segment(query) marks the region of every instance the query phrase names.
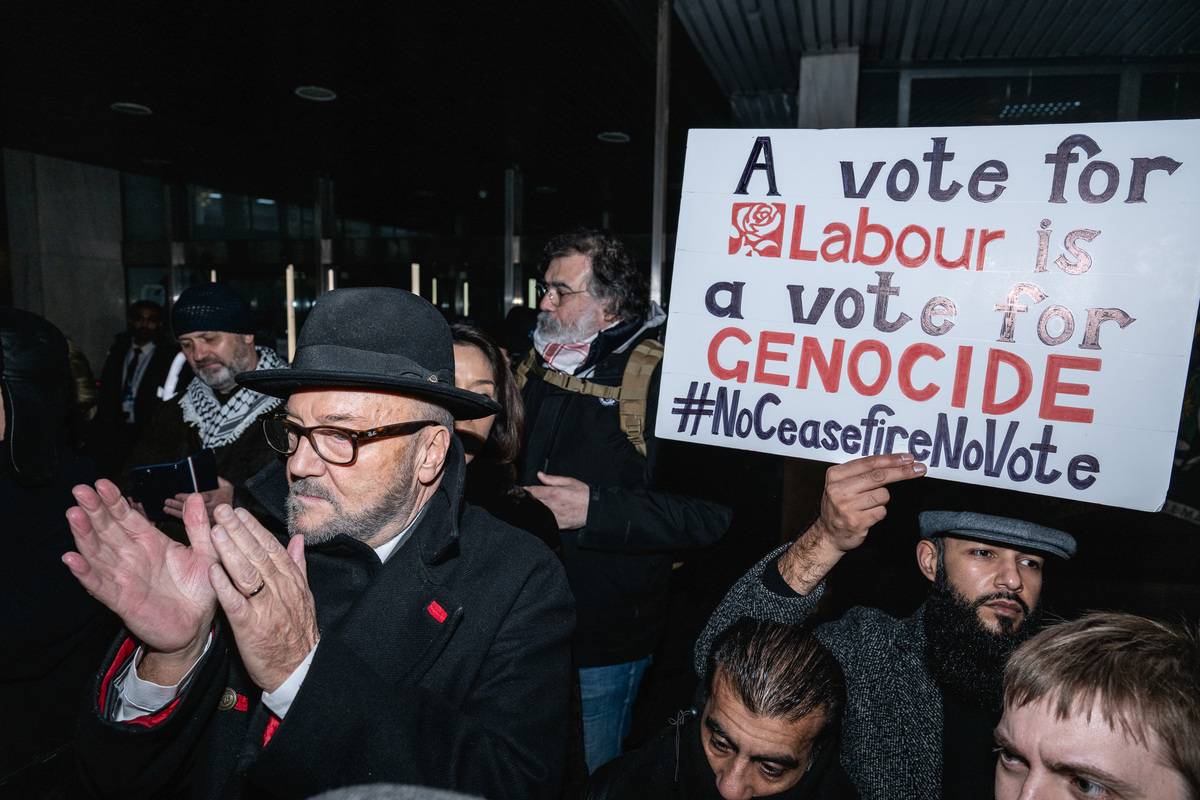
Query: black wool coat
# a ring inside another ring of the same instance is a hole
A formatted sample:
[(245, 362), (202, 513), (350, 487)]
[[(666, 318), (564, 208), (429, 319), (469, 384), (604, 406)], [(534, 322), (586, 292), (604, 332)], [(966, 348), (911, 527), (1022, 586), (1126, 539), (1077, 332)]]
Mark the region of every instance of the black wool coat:
[(80, 766), (91, 791), (104, 797), (306, 797), (339, 786), (375, 782), (427, 785), (498, 798), (554, 797), (560, 789), (568, 730), (569, 642), (574, 623), (573, 605), (560, 563), (542, 543), (461, 501), (462, 453), (456, 439), (441, 485), (410, 538), (384, 565), (365, 544), (345, 538), (306, 549), (309, 581), (315, 595), (321, 639), (298, 696), (264, 748), (262, 741), (271, 716), (247, 677), (227, 626), (218, 618), (214, 642), (177, 706), (153, 727), (107, 721), (105, 711), (112, 701), (105, 680), (120, 641), (94, 680), (80, 734)]

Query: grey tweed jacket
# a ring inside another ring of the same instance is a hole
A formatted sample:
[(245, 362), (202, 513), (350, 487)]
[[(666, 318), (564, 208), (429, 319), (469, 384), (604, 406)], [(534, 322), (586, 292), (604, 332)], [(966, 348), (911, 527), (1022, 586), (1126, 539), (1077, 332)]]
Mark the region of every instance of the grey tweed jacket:
[[(873, 608), (853, 607), (842, 618), (819, 625), (814, 633), (842, 665), (847, 683), (847, 700), (842, 729), (841, 762), (864, 800), (935, 800), (939, 799), (942, 755), (942, 701), (940, 691), (924, 663), (925, 638), (922, 606), (912, 616), (899, 620)], [(695, 648), (695, 665), (698, 676), (706, 677), (709, 653), (718, 635), (744, 617), (793, 624), (801, 623), (813, 614), (824, 591), (823, 581), (810, 595), (785, 597), (770, 591), (763, 583), (764, 570), (787, 548), (787, 544), (766, 556), (734, 585), (710, 619)]]

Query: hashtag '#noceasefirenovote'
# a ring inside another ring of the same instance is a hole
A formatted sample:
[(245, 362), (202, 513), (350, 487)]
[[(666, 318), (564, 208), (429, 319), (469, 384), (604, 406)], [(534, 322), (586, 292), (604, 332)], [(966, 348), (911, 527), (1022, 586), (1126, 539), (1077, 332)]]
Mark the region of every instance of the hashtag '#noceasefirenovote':
[(715, 400), (708, 399), (710, 383), (706, 381), (700, 389), (699, 382), (694, 381), (690, 384), (687, 396), (674, 398), (671, 413), (679, 416), (680, 420), (677, 432), (682, 434), (687, 426), (688, 421), (692, 420), (692, 428), (690, 432), (692, 436), (697, 435), (700, 422), (704, 417), (711, 417), (714, 413)]

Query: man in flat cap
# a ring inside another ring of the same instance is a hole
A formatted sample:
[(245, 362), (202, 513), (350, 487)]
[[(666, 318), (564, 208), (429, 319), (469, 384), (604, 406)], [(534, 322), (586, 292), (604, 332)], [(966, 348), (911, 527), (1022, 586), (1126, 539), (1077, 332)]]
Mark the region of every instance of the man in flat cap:
[[(921, 537), (916, 546), (917, 566), (931, 585), (927, 599), (909, 618), (896, 619), (875, 608), (855, 607), (839, 619), (818, 625), (816, 635), (842, 664), (847, 683), (847, 703), (841, 737), (842, 762), (864, 800), (944, 800), (990, 798), (994, 764), (992, 732), (1001, 715), (1002, 673), (1008, 656), (1037, 630), (1044, 568), (1048, 558), (1068, 559), (1075, 553), (1075, 540), (1067, 533), (1020, 520), (968, 512), (926, 512), (919, 515)], [(923, 475), (925, 467), (907, 453), (864, 457), (828, 469), (819, 518), (794, 542), (771, 553), (739, 580), (713, 615), (696, 648), (696, 671), (703, 676), (713, 640), (742, 616), (798, 624), (812, 617), (822, 596), (827, 574), (845, 554), (862, 544), (870, 528), (885, 517), (889, 484)]]
[(575, 617), (563, 569), (543, 543), (462, 502), (464, 454), (453, 423), (498, 412), (490, 398), (455, 387), (452, 336), (440, 313), (425, 301), (399, 289), (344, 289), (322, 295), (302, 329), (293, 368), (241, 373), (238, 383), (287, 401), (264, 425), (267, 441), (288, 459), (275, 498), (292, 538), (283, 546), (247, 510), (218, 505), (211, 528), (199, 496), (188, 497), (183, 510), (190, 546), (174, 543), (128, 506), (111, 483), (75, 487), (69, 520), (78, 550), (63, 559), (85, 588), (119, 615), (127, 627), (96, 675), (81, 731), (81, 768), (92, 789), (105, 796), (305, 797), (340, 786), (384, 781), (452, 789), (494, 798), (552, 798), (560, 789), (568, 735), (570, 640)]
[[(179, 461), (209, 447), (215, 454), (219, 488), (203, 493), (204, 504), (210, 515), (219, 503), (233, 504), (235, 492), (243, 489), (245, 482), (275, 457), (263, 436), (261, 419), (280, 405), (281, 399), (238, 385), (234, 376), (249, 371), (287, 369), (287, 363), (270, 348), (255, 346), (253, 315), (248, 305), (227, 284), (211, 283), (191, 287), (180, 294), (171, 311), (172, 331), (194, 376), (176, 401), (162, 404), (127, 460), (126, 468)], [(162, 513), (182, 520), (184, 495), (167, 498)], [(156, 517), (161, 509), (145, 509)], [(122, 481), (127, 490), (132, 483), (127, 479)], [(240, 496), (238, 506), (246, 500)]]

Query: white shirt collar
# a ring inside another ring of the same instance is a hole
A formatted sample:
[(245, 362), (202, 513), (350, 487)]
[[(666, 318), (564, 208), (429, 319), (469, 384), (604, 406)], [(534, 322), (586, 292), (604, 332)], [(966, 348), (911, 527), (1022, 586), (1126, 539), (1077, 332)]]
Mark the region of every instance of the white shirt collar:
[(426, 504), (408, 526), (396, 536), (373, 549), (381, 563), (386, 563), (391, 556), (400, 546), (406, 542), (417, 525), (423, 517), (428, 504)]

